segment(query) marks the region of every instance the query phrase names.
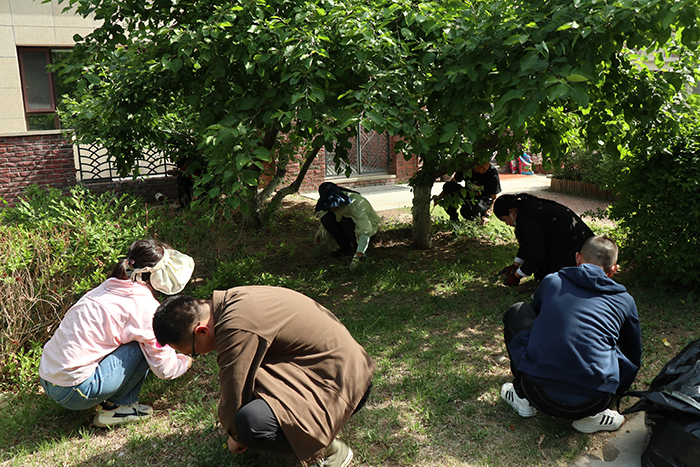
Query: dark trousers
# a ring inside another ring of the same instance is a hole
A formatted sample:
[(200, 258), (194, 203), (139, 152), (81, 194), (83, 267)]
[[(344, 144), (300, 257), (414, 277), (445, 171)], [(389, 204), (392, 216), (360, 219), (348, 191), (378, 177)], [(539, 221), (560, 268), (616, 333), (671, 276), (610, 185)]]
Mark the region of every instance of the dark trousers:
[[(458, 196), (462, 199), (463, 203), (459, 210), (459, 212), (465, 220), (475, 220), (485, 215), (488, 210), (488, 204), (485, 210), (479, 203), (480, 199), (478, 198), (473, 200), (468, 196), (465, 198), (459, 193), (464, 187), (458, 183), (453, 181), (448, 181), (443, 186), (442, 194), (445, 196), (453, 195)], [(459, 217), (456, 206), (445, 206), (444, 209), (452, 221), (457, 222)]]
[(344, 254), (350, 254), (357, 250), (357, 243), (355, 233), (355, 223), (351, 218), (345, 217), (341, 218), (341, 221), (337, 221), (335, 214), (331, 210), (321, 217), (321, 223), (328, 232), (335, 240), (339, 247), (340, 252)]
[[(240, 408), (234, 419), (234, 423), (240, 442), (251, 450), (256, 451), (262, 451), (291, 456), (295, 454), (270, 406), (262, 399), (256, 399)], [(371, 391), (372, 382), (352, 414), (357, 413), (366, 403)]]
[[(544, 414), (559, 418), (570, 420), (576, 420), (599, 413), (608, 407), (612, 399), (612, 395), (608, 394), (600, 397), (596, 397), (573, 404), (562, 402), (552, 397), (544, 386), (534, 383), (524, 374), (517, 369), (512, 357), (509, 352), (511, 364), (511, 371), (514, 377), (513, 386), (519, 397), (525, 398), (537, 409)], [(508, 309), (503, 318), (504, 326), (504, 339), (507, 347), (519, 332), (531, 330), (537, 315), (529, 303), (520, 302), (513, 305)]]

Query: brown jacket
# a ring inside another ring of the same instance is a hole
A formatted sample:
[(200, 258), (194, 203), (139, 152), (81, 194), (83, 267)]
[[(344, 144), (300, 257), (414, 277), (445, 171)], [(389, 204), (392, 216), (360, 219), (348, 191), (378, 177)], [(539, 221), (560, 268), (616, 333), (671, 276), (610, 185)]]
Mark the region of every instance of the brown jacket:
[(270, 405), (294, 451), (303, 464), (308, 465), (321, 457), (347, 421), (368, 388), (375, 365), (371, 358), (353, 338), (345, 327), (325, 308), (310, 298), (289, 289), (264, 286), (245, 286), (214, 292), (213, 298), (217, 359), (222, 396), (219, 407), (219, 417), (224, 428), (234, 439), (238, 440), (233, 421), (240, 407), (257, 398), (262, 398)]

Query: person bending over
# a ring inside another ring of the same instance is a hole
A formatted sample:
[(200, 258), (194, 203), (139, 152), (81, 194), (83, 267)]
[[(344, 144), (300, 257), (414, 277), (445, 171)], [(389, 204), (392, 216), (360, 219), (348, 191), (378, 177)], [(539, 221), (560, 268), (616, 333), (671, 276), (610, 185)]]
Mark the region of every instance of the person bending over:
[(358, 193), (346, 188), (342, 188), (331, 182), (324, 182), (319, 187), (319, 199), (315, 208), (315, 212), (323, 212), (319, 228), (315, 235), (316, 244), (332, 251), (331, 255), (335, 257), (348, 256), (353, 256), (349, 269), (355, 269), (364, 256), (369, 245), (370, 239), (376, 235), (381, 220), (367, 200)]
[(515, 235), (519, 243), (518, 251), (512, 265), (506, 267), (499, 274), (505, 276), (505, 285), (516, 286), (523, 277), (534, 274), (535, 280), (540, 281), (548, 274), (555, 272), (563, 267), (576, 265), (576, 254), (588, 238), (592, 237), (593, 233), (577, 214), (567, 207), (554, 201), (539, 198), (532, 195), (522, 193), (515, 195), (507, 194), (498, 197), (494, 204), (494, 215), (507, 224), (515, 228)]
[[(469, 178), (465, 178), (463, 171), (457, 171), (450, 180), (444, 183), (442, 192), (437, 198), (437, 202), (441, 204), (453, 222), (458, 222), (460, 213), (465, 220), (475, 220), (486, 217), (488, 212), (491, 208), (496, 197), (502, 191), (498, 171), (489, 162), (478, 164), (471, 168)], [(447, 204), (448, 198), (456, 194), (460, 199), (459, 215), (456, 206)], [(465, 180), (466, 187), (461, 184)]]
[(221, 393), (218, 414), (224, 430), (229, 434), (228, 447), (232, 452), (242, 453), (249, 449), (297, 456), (305, 466), (318, 461), (329, 467), (346, 467), (352, 459), (352, 451), (336, 437), (351, 415), (365, 404), (371, 388), (371, 378), (376, 364), (331, 312), (310, 298), (289, 289), (267, 286), (244, 286), (215, 292), (211, 300), (199, 300), (186, 296), (171, 297), (164, 301), (154, 315), (153, 326), (158, 342), (190, 355), (216, 351)]

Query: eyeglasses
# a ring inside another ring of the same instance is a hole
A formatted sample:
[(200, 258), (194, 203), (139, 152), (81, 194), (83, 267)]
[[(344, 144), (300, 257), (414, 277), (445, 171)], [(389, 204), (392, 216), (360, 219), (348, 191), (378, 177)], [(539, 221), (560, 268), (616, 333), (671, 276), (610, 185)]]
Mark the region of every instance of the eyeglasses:
[(192, 348), (191, 353), (190, 355), (192, 359), (195, 359), (198, 355), (195, 350), (195, 332), (196, 328), (202, 323), (197, 323), (197, 325), (193, 328), (192, 335)]

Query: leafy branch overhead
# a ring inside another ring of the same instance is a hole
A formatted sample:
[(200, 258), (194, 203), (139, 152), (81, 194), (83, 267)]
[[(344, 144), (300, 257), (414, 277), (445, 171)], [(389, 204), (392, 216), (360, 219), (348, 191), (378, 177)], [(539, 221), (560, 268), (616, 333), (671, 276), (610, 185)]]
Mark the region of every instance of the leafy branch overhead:
[(405, 158), (419, 157), (423, 165), (413, 184), (429, 186), (435, 176), (489, 157), (495, 148), (501, 161), (523, 144), (555, 161), (568, 151), (572, 140), (582, 140), (621, 155), (646, 153), (663, 134), (672, 133), (695, 100), (687, 92), (697, 79), (697, 1), (626, 0), (617, 2), (541, 0), (526, 3), (509, 0), (414, 2), (403, 0), (350, 1), (270, 0), (264, 1), (62, 0), (83, 15), (93, 14), (103, 25), (77, 42), (72, 61), (61, 66), (67, 78), (80, 81), (81, 94), (68, 102), (65, 118), (81, 140), (102, 142), (127, 174), (143, 147), (156, 147), (200, 177), (198, 193), (217, 200), (223, 195), (229, 206), (251, 213), (265, 209), (257, 191), (262, 179), (273, 181), (265, 193), (269, 196), (281, 181), (289, 165), (316, 154), (321, 146), (335, 151), (337, 161), (345, 158), (356, 123), (403, 137), (397, 148)]

